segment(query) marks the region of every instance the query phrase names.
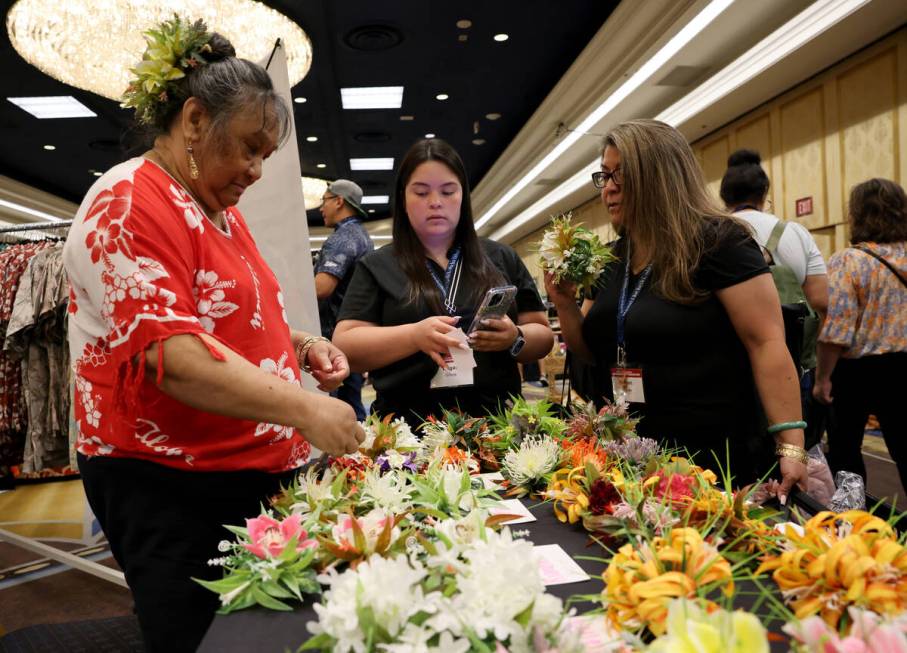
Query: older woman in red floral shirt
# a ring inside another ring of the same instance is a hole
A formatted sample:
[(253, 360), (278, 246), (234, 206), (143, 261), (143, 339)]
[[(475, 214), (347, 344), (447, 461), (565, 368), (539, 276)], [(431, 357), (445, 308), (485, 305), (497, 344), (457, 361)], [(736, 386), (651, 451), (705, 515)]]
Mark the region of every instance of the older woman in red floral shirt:
[[(274, 91), (267, 73), (256, 64), (236, 58), (231, 44), (199, 22), (191, 25), (176, 18), (163, 24), (156, 36), (171, 48), (182, 77), (172, 80), (154, 78), (154, 65), (142, 68), (126, 96), (154, 141), (144, 156), (119, 164), (98, 179), (81, 204), (63, 253), (72, 287), (69, 340), (75, 375), (79, 462), (87, 496), (131, 588), (148, 651), (195, 650), (217, 608), (216, 596), (198, 586), (191, 578), (210, 578), (218, 572), (205, 564), (227, 532), (221, 527), (253, 514), (309, 456), (312, 445), (335, 455), (354, 451), (363, 437), (351, 408), (339, 400), (303, 391), (300, 385), (301, 367), (311, 371), (325, 390), (335, 388), (349, 372), (345, 356), (329, 342), (289, 329), (280, 285), (259, 252), (245, 222), (235, 205), (246, 188), (260, 178), (264, 161), (288, 132), (289, 111)], [(155, 53), (150, 47), (145, 59), (154, 62)]]

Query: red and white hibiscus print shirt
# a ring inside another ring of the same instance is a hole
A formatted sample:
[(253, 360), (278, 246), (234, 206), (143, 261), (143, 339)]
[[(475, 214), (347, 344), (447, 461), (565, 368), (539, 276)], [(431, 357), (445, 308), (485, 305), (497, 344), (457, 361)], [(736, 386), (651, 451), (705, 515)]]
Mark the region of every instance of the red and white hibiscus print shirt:
[[(300, 378), (280, 286), (260, 254), (240, 213), (234, 208), (226, 209), (224, 231), (209, 220), (185, 190), (155, 163), (140, 157), (114, 167), (94, 183), (79, 209), (64, 248), (64, 261), (70, 282), (69, 342), (75, 377), (75, 416), (79, 431), (77, 447), (81, 454), (144, 459), (179, 469), (204, 471), (248, 469), (275, 472), (296, 468), (308, 460), (310, 445), (292, 427), (230, 418), (196, 410), (160, 391), (155, 381), (144, 375), (144, 351), (174, 335), (207, 333), (254, 364), (290, 383), (299, 383)], [(213, 357), (223, 359), (221, 354), (209, 347)], [(159, 363), (158, 381), (164, 371)]]

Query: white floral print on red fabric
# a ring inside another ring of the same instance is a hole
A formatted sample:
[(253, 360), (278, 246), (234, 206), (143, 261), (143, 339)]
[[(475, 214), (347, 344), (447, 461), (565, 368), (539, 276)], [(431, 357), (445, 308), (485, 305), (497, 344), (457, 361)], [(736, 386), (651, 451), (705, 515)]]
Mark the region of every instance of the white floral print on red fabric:
[(182, 189), (171, 183), (169, 187), (174, 205), (182, 210), (184, 218), (190, 229), (198, 229), (200, 233), (204, 233), (205, 225), (205, 216), (194, 200)]
[(95, 428), (99, 427), (102, 414), (98, 408), (100, 401), (100, 395), (93, 394), (93, 386), (91, 382), (76, 374), (74, 378), (75, 380), (75, 389), (78, 400), (84, 412), (84, 418), (87, 424)]
[(245, 256), (241, 256), (241, 258), (246, 265), (249, 271), (253, 281), (256, 295), (256, 307), (252, 317), (250, 320), (250, 325), (257, 329), (262, 329), (263, 325), (260, 289), (260, 283), (257, 274)]
[(131, 260), (135, 259), (132, 246), (132, 234), (125, 228), (124, 223), (129, 214), (131, 203), (132, 182), (124, 180), (116, 183), (113, 187), (98, 194), (83, 220), (86, 222), (98, 218), (94, 230), (87, 234), (85, 243), (90, 252), (92, 262), (96, 263), (105, 258), (105, 268), (109, 262), (108, 256), (119, 253)]
[(280, 307), (282, 316), (284, 323), (289, 326), (289, 322), (285, 304), (284, 296), (282, 291), (277, 291), (277, 300)]
[(208, 270), (197, 270), (195, 280), (195, 284), (192, 290), (196, 304), (200, 323), (208, 333), (213, 333), (215, 329), (215, 320), (225, 317), (235, 312), (239, 307), (236, 303), (225, 301), (226, 297), (225, 289), (231, 289), (236, 287), (236, 280), (220, 280), (216, 272)]
[(182, 457), (186, 464), (191, 465), (194, 458), (192, 455), (186, 455), (182, 448), (166, 446), (166, 442), (170, 440), (170, 436), (161, 432), (160, 427), (155, 423), (147, 419), (137, 418), (136, 421), (137, 428), (135, 432), (135, 438), (148, 448), (152, 449), (155, 453), (169, 456)]
[(300, 438), (294, 443), (288, 459), (288, 468), (294, 469), (302, 466), (309, 460), (311, 453), (311, 445), (306, 441)]
[[(284, 352), (277, 361), (270, 359), (265, 359), (260, 362), (260, 368), (267, 372), (275, 375), (287, 382), (299, 385), (299, 381), (293, 368), (286, 365), (288, 358), (288, 354)], [(267, 423), (259, 423), (256, 428), (254, 436), (259, 437), (267, 434), (274, 433), (270, 440), (271, 443), (287, 440), (293, 437), (295, 433), (295, 429), (290, 426)]]

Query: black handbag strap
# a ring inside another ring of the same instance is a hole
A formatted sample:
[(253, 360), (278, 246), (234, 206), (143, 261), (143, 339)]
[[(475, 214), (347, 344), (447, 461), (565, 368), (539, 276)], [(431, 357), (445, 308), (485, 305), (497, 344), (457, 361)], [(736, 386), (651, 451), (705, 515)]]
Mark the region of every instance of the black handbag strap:
[(875, 258), (887, 267), (900, 281), (907, 289), (907, 281), (893, 265), (882, 256), (865, 247), (858, 246), (854, 248)]

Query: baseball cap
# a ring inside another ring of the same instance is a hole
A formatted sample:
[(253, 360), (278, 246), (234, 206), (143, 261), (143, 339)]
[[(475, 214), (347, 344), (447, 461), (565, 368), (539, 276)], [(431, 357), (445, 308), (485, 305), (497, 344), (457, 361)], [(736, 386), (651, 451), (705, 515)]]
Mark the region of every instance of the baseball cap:
[(359, 185), (349, 180), (339, 179), (328, 185), (328, 192), (343, 198), (345, 202), (362, 216), (367, 217), (366, 211), (362, 209), (361, 204), (363, 192)]

